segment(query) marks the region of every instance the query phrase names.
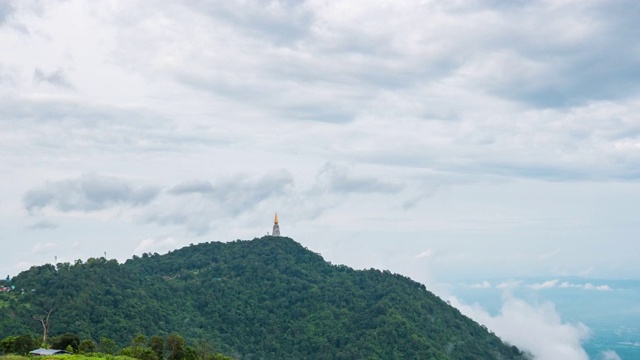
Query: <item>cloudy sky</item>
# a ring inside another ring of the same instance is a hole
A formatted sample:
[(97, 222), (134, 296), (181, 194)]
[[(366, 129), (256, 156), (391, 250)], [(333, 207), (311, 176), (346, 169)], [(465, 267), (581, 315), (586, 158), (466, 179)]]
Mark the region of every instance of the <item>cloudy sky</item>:
[(501, 276), (585, 276), (607, 278), (640, 278), (640, 220), (640, 6), (637, 1), (579, 0), (535, 1), (249, 1), (69, 1), (0, 0), (0, 219), (1, 256), (0, 275), (15, 274), (35, 264), (103, 256), (123, 260), (144, 252), (163, 252), (193, 243), (255, 238), (270, 232), (275, 211), (279, 213), (282, 232), (333, 262), (360, 268), (387, 268), (425, 282)]
[[(1, 276), (13, 275), (34, 265), (103, 256), (123, 261), (137, 253), (169, 251), (192, 243), (255, 238), (270, 232), (275, 211), (279, 213), (282, 232), (331, 261), (355, 267), (391, 269), (428, 284), (463, 282), (484, 288), (498, 283), (489, 279), (537, 277), (539, 289), (564, 287), (611, 291), (608, 285), (558, 280), (566, 276), (610, 279), (640, 278), (640, 220), (640, 3), (631, 0), (479, 1), (300, 1), (204, 0), (152, 1), (0, 0), (0, 202)], [(589, 330), (582, 324), (564, 324), (551, 304), (534, 305), (509, 297), (497, 315), (451, 298), (453, 303), (506, 338), (546, 359), (586, 359), (581, 344)], [(513, 338), (524, 324), (531, 324), (542, 347), (527, 343), (536, 337)], [(603, 353), (603, 358), (615, 359), (617, 354)]]

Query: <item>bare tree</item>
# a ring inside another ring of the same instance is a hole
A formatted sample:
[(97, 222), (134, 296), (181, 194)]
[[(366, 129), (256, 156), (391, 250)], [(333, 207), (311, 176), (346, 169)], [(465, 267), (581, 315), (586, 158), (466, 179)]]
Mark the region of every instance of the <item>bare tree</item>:
[(47, 340), (47, 337), (50, 325), (50, 318), (52, 313), (55, 307), (51, 307), (49, 311), (45, 311), (46, 316), (42, 316), (38, 317), (37, 316), (33, 316), (33, 318), (39, 322), (40, 322), (43, 327), (43, 332), (42, 345), (46, 344)]

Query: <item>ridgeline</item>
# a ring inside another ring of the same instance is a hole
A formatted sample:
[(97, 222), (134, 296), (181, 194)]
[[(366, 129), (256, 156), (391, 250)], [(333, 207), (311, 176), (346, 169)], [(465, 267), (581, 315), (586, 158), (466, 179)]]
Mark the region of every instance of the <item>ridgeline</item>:
[(102, 337), (113, 339), (118, 346), (127, 346), (136, 334), (164, 336), (179, 332), (190, 344), (206, 339), (217, 351), (238, 359), (526, 359), (516, 347), (504, 344), (500, 339), (427, 290), (425, 286), (400, 275), (378, 270), (354, 270), (346, 266), (329, 264), (320, 256), (287, 237), (268, 237), (227, 243), (212, 242), (189, 246), (164, 255), (148, 254), (128, 260), (124, 264), (102, 258), (33, 267), (10, 280), (14, 291), (0, 293), (0, 338), (25, 334), (42, 337), (44, 327), (36, 319), (51, 310), (49, 336), (72, 333), (83, 339), (98, 341)]

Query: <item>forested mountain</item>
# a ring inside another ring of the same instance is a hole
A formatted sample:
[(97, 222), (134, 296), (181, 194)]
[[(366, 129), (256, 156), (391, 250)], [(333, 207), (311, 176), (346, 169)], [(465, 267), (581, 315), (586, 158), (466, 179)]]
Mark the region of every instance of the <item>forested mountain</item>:
[(123, 264), (102, 258), (34, 267), (11, 279), (14, 291), (0, 293), (0, 338), (11, 335), (30, 334), (42, 336), (43, 328), (39, 320), (51, 310), (49, 335), (73, 333), (84, 339), (98, 340), (102, 337), (113, 339), (120, 346), (127, 346), (136, 333), (148, 336), (179, 333), (192, 343), (204, 339), (213, 344), (216, 350), (239, 359), (525, 359), (517, 348), (503, 344), (500, 339), (428, 291), (424, 286), (404, 276), (376, 270), (357, 270), (325, 262), (321, 256), (284, 237), (264, 237), (259, 239), (226, 243), (212, 242), (189, 246), (164, 255), (148, 254), (131, 259)]

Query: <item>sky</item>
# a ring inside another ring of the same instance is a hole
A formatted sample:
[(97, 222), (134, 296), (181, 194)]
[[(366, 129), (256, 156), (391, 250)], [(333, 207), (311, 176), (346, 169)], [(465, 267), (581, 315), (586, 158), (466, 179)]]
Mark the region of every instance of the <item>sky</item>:
[(360, 268), (383, 268), (404, 273), (424, 282), (494, 276), (588, 276), (600, 278), (639, 278), (640, 140), (640, 4), (634, 1), (148, 1), (1, 1), (0, 8), (0, 173), (4, 190), (0, 196), (0, 233), (3, 257), (0, 272), (13, 275), (34, 265), (104, 256), (121, 260), (146, 252), (164, 252), (193, 243), (258, 238), (271, 230), (274, 213), (278, 211), (282, 232), (333, 262)]
[(604, 278), (639, 278), (640, 143), (640, 5), (634, 1), (233, 1), (1, 1), (0, 6), (0, 170), (4, 190), (0, 196), (0, 233), (3, 257), (0, 273), (15, 274), (36, 264), (104, 256), (121, 260), (146, 252), (164, 252), (193, 243), (255, 238), (270, 232), (275, 211), (279, 213), (282, 232), (334, 262), (361, 268), (388, 268), (427, 282), (439, 279), (514, 275), (585, 276)]
[[(0, 235), (2, 250), (1, 275), (14, 275), (35, 265), (105, 256), (122, 261), (145, 252), (162, 253), (194, 243), (258, 238), (270, 232), (275, 212), (279, 215), (281, 232), (335, 263), (354, 267), (391, 269), (427, 284), (509, 277), (548, 277), (549, 281), (564, 276), (627, 279), (640, 279), (640, 220), (640, 22), (640, 3), (632, 0), (478, 1), (297, 1), (205, 0), (152, 1), (0, 0)], [(554, 324), (564, 325), (548, 307), (535, 308), (516, 299), (505, 301), (504, 313), (517, 309), (542, 314)], [(573, 344), (583, 336), (580, 325), (573, 324)]]

